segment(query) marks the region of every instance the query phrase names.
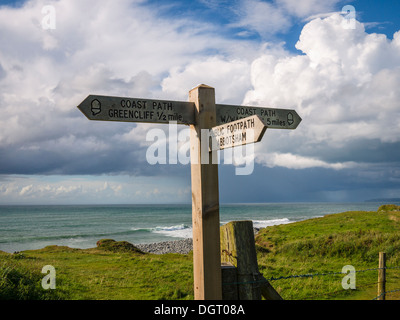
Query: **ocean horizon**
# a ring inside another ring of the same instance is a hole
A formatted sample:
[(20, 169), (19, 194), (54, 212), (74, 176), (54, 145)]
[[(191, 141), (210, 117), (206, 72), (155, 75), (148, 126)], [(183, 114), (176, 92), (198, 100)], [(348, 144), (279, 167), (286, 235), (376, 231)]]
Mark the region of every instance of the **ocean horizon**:
[[(11, 252), (40, 249), (50, 245), (66, 246), (83, 249), (95, 247), (98, 240), (106, 238), (113, 239), (117, 241), (127, 241), (133, 244), (142, 244), (192, 238), (191, 204), (141, 204), (131, 205), (0, 205), (0, 251)], [(329, 202), (301, 203), (254, 203), (220, 204), (220, 221), (221, 225), (231, 221), (252, 220), (254, 228), (262, 228), (274, 225), (285, 224), (347, 211), (375, 211), (386, 201), (378, 202), (336, 203)]]

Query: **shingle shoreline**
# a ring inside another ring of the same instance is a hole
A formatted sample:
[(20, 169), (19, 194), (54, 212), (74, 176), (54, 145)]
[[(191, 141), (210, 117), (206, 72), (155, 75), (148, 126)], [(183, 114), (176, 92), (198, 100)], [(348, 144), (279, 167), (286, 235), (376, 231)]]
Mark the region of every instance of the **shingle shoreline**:
[[(188, 254), (193, 248), (193, 242), (191, 237), (186, 239), (160, 242), (155, 243), (143, 244), (135, 244), (135, 246), (142, 251), (155, 254), (164, 254), (171, 253)], [(260, 230), (254, 227), (254, 232), (255, 234)]]

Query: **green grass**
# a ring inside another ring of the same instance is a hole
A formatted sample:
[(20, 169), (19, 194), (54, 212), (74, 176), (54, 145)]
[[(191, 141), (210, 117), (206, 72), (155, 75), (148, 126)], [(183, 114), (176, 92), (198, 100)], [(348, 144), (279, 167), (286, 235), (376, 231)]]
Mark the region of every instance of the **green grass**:
[[(380, 211), (378, 212), (346, 212), (286, 225), (281, 225), (263, 229), (256, 237), (259, 267), (266, 278), (295, 275), (328, 273), (333, 272), (340, 272), (345, 265), (353, 265), (357, 271), (377, 268), (379, 252), (387, 252), (387, 267), (400, 266), (400, 211)], [(271, 281), (271, 283), (285, 299), (373, 299), (377, 294), (377, 271), (356, 272), (356, 290), (343, 290), (341, 283), (344, 275), (321, 276), (317, 275), (311, 278), (297, 278), (285, 280)], [(400, 269), (387, 270), (387, 291), (400, 288)], [(399, 297), (393, 293), (392, 298)]]
[(45, 300), (64, 299), (64, 290), (43, 290), (41, 283), (42, 279), (45, 275), (41, 274), (42, 266), (38, 265), (35, 258), (31, 258), (23, 254), (15, 254), (11, 255), (0, 251), (0, 300)]
[[(316, 276), (270, 281), (284, 299), (373, 299), (377, 294), (377, 271), (356, 272), (356, 290), (344, 290), (341, 285), (344, 275), (317, 276), (318, 273), (341, 272), (343, 265), (353, 265), (357, 271), (378, 267), (378, 254), (381, 250), (387, 253), (387, 267), (400, 266), (400, 216), (399, 207), (382, 207), (376, 212), (347, 212), (290, 224), (269, 227), (260, 231), (256, 238), (259, 268), (266, 278), (307, 274), (315, 274)], [(50, 246), (40, 250), (24, 251), (18, 254), (11, 254), (0, 252), (0, 299), (17, 299), (34, 300), (57, 299), (82, 300), (125, 299), (129, 300), (184, 299), (193, 299), (193, 280), (192, 255), (170, 254), (163, 255), (145, 254), (127, 242), (106, 239), (98, 242), (98, 247), (89, 249), (75, 249), (57, 246)], [(45, 275), (40, 272), (45, 265), (53, 265), (56, 270), (56, 290), (44, 290), (41, 286), (41, 281)], [(400, 288), (400, 269), (389, 269), (387, 273), (387, 291)], [(400, 294), (387, 295), (387, 299), (400, 299)]]
[[(59, 293), (54, 299), (89, 300), (102, 300), (106, 299), (119, 300), (124, 299), (133, 300), (174, 299), (193, 299), (192, 278), (192, 259), (190, 255), (169, 254), (165, 255), (154, 255), (125, 250), (118, 251), (101, 248), (97, 248), (82, 250), (65, 247), (51, 246), (40, 250), (26, 251), (21, 254), (20, 262), (24, 262), (21, 267), (25, 268), (25, 274), (35, 274), (37, 284), (35, 288), (44, 294)], [(44, 265), (53, 265), (56, 270), (56, 290), (42, 290), (41, 285), (41, 279), (46, 275), (40, 274), (37, 278), (37, 270), (41, 271)], [(13, 254), (3, 260), (8, 262), (12, 261)], [(41, 297), (33, 296), (32, 299), (41, 299)]]

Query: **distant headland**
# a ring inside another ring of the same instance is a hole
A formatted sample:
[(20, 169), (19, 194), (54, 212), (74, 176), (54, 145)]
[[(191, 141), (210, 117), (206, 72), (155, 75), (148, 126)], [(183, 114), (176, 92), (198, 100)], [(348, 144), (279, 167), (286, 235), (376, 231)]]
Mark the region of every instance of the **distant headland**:
[(365, 202), (383, 202), (387, 203), (396, 202), (400, 202), (400, 198), (375, 198), (377, 199), (373, 199), (365, 200)]

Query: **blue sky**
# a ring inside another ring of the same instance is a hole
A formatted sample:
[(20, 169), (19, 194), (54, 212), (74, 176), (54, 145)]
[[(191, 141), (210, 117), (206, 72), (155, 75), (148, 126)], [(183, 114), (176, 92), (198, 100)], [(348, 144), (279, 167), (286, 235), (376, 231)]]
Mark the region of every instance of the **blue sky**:
[[(75, 107), (90, 94), (99, 94), (185, 101), (191, 88), (203, 82), (215, 88), (217, 103), (250, 105), (295, 109), (304, 120), (296, 130), (267, 130), (262, 141), (255, 145), (254, 169), (250, 175), (235, 175), (235, 165), (221, 163), (219, 167), (220, 201), (226, 203), (238, 202), (359, 201), (374, 198), (400, 198), (400, 34), (400, 1), (234, 0), (161, 1), (157, 0), (86, 1), (68, 0), (33, 0), (29, 1), (0, 1), (0, 200), (0, 204), (16, 204), (191, 203), (190, 166), (182, 164), (149, 164), (145, 156), (152, 141), (146, 141), (147, 132), (155, 128), (169, 132), (163, 125), (88, 121)], [(345, 16), (341, 11), (348, 4), (355, 8), (354, 28), (344, 28)]]

